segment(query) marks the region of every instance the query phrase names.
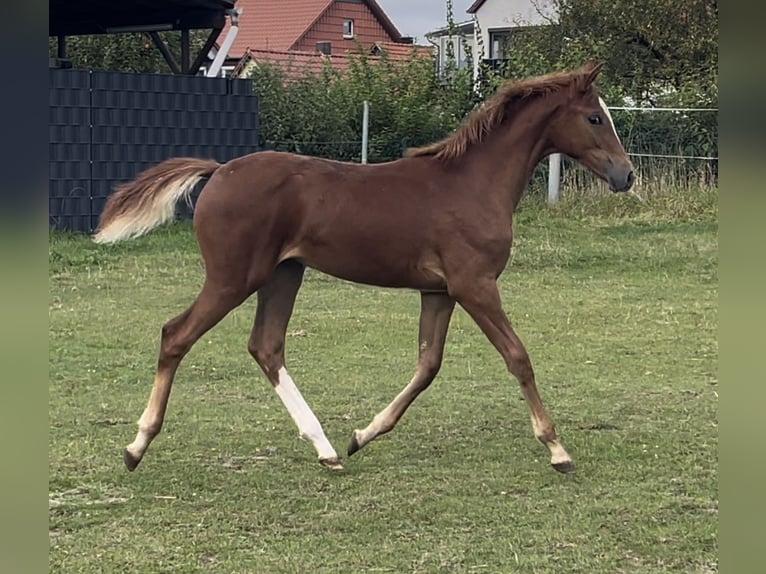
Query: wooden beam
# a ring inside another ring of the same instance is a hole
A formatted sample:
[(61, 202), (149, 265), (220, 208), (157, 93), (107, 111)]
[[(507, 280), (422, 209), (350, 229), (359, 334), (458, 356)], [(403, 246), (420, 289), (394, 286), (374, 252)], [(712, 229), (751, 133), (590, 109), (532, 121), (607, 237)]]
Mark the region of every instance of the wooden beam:
[(66, 36), (60, 34), (57, 38), (57, 57), (62, 59), (66, 58), (67, 49)]
[(189, 74), (190, 64), (190, 33), (188, 28), (183, 28), (181, 31), (181, 73), (185, 74)]
[(149, 34), (154, 44), (160, 51), (174, 74), (181, 74), (181, 69), (165, 43), (161, 37), (160, 37), (158, 32), (150, 32)]

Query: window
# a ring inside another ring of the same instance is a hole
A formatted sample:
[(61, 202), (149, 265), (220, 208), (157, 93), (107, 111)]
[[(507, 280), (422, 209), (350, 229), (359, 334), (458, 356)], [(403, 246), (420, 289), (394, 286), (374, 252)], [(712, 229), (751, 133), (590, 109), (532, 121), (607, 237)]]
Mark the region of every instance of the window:
[(348, 19), (343, 21), (343, 38), (354, 38), (354, 20)]
[[(445, 36), (440, 39), (439, 59), (442, 70), (447, 66), (448, 62), (453, 61), (459, 69), (467, 67), (468, 65), (462, 39), (454, 36)], [(452, 58), (448, 57), (451, 53)]]
[(490, 51), (489, 58), (494, 60), (497, 59), (504, 59), (508, 57), (508, 54), (511, 47), (511, 32), (506, 30), (507, 31), (490, 31)]

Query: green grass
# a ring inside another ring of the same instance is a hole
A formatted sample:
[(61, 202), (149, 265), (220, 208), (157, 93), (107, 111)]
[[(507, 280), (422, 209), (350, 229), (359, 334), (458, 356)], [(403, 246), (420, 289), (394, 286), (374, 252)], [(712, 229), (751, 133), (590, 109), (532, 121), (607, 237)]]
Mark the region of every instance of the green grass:
[[(498, 355), (461, 308), (455, 312), (442, 371), (433, 386), (417, 400), (394, 431), (363, 449), (339, 473), (320, 468), (310, 443), (300, 440), (287, 412), (246, 351), (255, 298), (232, 313), (196, 345), (179, 368), (164, 429), (135, 473), (124, 470), (120, 451), (133, 437), (152, 382), (161, 324), (188, 306), (200, 287), (203, 271), (189, 223), (174, 224), (133, 242), (104, 247), (84, 237), (52, 232), (50, 242), (50, 566), (52, 572), (305, 573), (403, 572), (572, 573), (717, 573), (717, 213), (714, 199), (668, 212), (665, 204), (628, 205), (634, 198), (622, 196), (546, 208), (526, 199), (518, 213), (514, 254), (500, 281), (506, 308), (532, 357), (543, 399), (579, 469), (575, 476), (559, 475), (550, 468), (546, 449), (534, 439), (525, 403)], [(344, 452), (351, 431), (366, 424), (408, 381), (415, 367), (418, 294), (358, 286), (308, 271), (289, 330), (288, 367), (339, 452)]]

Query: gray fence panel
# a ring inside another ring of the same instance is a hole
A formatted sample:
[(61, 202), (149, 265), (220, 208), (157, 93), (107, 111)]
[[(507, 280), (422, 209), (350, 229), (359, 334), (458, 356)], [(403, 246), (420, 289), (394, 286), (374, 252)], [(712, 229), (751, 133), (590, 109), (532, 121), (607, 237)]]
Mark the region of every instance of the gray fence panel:
[(90, 92), (90, 71), (70, 70), (67, 74), (51, 74), (49, 84), (49, 217), (51, 225), (67, 229), (86, 229), (90, 226), (91, 212), (90, 202), (91, 190), (91, 160), (90, 137), (91, 111)]
[(50, 224), (57, 228), (91, 233), (94, 229), (107, 198), (119, 183), (131, 180), (141, 171), (171, 157), (188, 156), (211, 158), (223, 162), (258, 150), (258, 102), (250, 81), (187, 76), (51, 69), (50, 74), (50, 173), (49, 190)]

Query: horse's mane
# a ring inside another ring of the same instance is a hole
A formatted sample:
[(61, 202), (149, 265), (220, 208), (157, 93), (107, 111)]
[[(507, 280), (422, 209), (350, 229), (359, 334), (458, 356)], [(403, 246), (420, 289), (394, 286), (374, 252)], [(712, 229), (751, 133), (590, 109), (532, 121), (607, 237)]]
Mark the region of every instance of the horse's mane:
[(543, 96), (566, 89), (586, 90), (602, 67), (589, 64), (575, 71), (556, 72), (516, 82), (506, 82), (476, 110), (472, 112), (454, 132), (442, 140), (425, 146), (407, 149), (406, 157), (429, 156), (446, 161), (461, 157), (471, 145), (481, 142), (485, 135), (501, 124), (507, 116), (508, 112), (515, 104), (532, 96)]

